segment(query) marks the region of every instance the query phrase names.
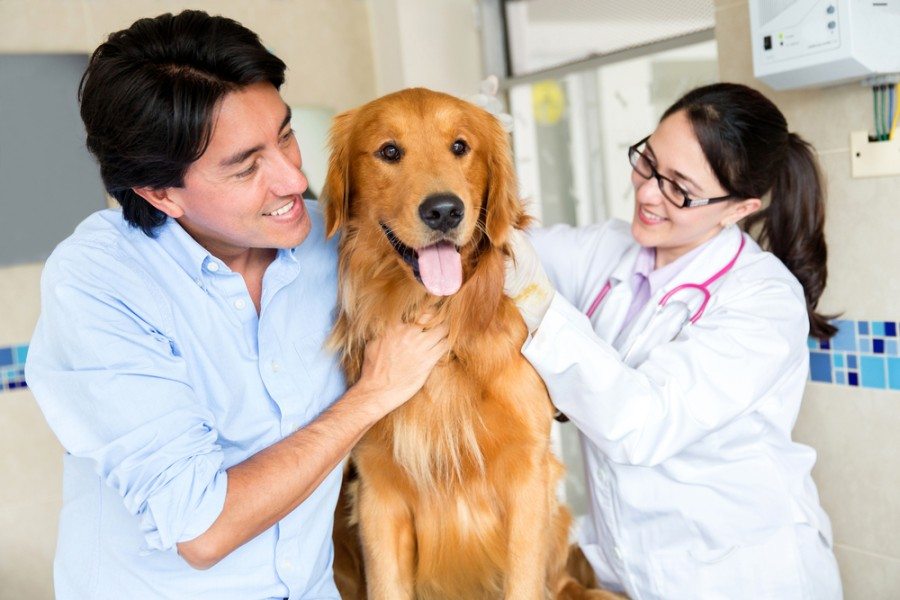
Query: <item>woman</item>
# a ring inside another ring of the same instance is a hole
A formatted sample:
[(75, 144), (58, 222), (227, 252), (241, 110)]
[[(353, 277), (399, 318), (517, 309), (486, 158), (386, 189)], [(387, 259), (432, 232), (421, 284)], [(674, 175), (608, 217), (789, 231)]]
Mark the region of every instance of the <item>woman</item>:
[[(760, 93), (739, 84), (716, 84), (691, 91), (667, 110), (655, 131), (629, 149), (636, 203), (632, 225), (617, 221), (580, 229), (561, 226), (532, 233), (533, 248), (521, 237), (514, 240), (506, 291), (516, 301), (532, 333), (522, 350), (545, 380), (556, 405), (579, 429), (589, 485), (590, 511), (578, 542), (604, 587), (625, 592), (634, 599), (841, 598), (841, 584), (831, 546), (831, 528), (810, 475), (816, 452), (790, 440), (808, 373), (807, 336), (830, 337), (835, 329), (815, 309), (826, 281), (823, 196), (812, 147), (788, 130), (782, 113)], [(759, 237), (769, 253), (735, 225), (740, 222)], [(766, 209), (761, 198), (772, 195)]]

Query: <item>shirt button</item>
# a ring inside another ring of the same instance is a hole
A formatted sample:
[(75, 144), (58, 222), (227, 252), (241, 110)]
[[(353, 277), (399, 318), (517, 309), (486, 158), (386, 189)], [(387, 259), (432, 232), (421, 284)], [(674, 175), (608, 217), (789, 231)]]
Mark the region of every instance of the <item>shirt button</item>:
[(289, 560), (283, 560), (281, 564), (282, 564), (282, 568), (286, 570), (290, 570), (293, 566), (291, 561)]
[(207, 266), (208, 270), (212, 272), (217, 272), (219, 269), (219, 264), (213, 261), (210, 261)]
[(615, 547), (614, 548), (614, 553), (616, 557), (619, 561), (622, 561), (622, 554), (621, 549), (617, 546)]
[(236, 299), (233, 304), (236, 309), (241, 310), (245, 308), (246, 304), (245, 300), (241, 299)]
[(277, 373), (281, 370), (281, 366), (279, 362), (273, 360), (272, 362), (271, 360), (271, 368), (272, 372)]

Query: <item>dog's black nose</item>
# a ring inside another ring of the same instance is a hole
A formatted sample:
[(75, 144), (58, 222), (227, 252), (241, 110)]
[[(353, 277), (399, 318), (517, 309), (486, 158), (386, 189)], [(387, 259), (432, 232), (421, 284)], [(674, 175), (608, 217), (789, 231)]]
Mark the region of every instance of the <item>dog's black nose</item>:
[(464, 214), (464, 204), (456, 195), (445, 193), (429, 196), (419, 205), (419, 216), (428, 227), (445, 233), (460, 223)]

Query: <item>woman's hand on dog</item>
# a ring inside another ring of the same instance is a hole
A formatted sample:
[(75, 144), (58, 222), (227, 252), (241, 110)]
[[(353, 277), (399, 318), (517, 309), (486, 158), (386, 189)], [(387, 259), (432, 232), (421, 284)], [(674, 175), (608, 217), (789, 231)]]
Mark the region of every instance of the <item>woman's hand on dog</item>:
[(555, 291), (541, 264), (538, 254), (525, 233), (519, 230), (512, 230), (509, 239), (509, 246), (512, 256), (507, 259), (506, 264), (504, 292), (514, 301), (531, 333), (536, 331), (551, 304)]
[(421, 389), (431, 371), (440, 359), (449, 353), (448, 328), (446, 324), (429, 325), (433, 315), (425, 314), (415, 323), (396, 323), (388, 327), (381, 336), (367, 342), (360, 380), (353, 386), (360, 392), (371, 394), (371, 407), (378, 410), (377, 419), (387, 414), (407, 401)]

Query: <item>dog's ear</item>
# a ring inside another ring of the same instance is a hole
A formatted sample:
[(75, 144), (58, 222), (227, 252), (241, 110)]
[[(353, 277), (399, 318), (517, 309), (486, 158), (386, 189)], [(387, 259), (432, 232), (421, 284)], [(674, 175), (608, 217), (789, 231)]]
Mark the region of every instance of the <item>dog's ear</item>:
[(488, 173), (487, 210), (485, 227), (492, 246), (499, 247), (506, 243), (510, 229), (521, 224), (525, 215), (523, 206), (517, 196), (517, 187), (508, 134), (497, 119), (490, 114), (490, 122), (487, 128), (489, 145), (488, 160)]
[(342, 227), (349, 215), (350, 190), (349, 171), (349, 147), (354, 111), (348, 111), (336, 116), (333, 120), (329, 136), (330, 158), (325, 182), (322, 193), (323, 210), (325, 219), (326, 235), (330, 238)]

